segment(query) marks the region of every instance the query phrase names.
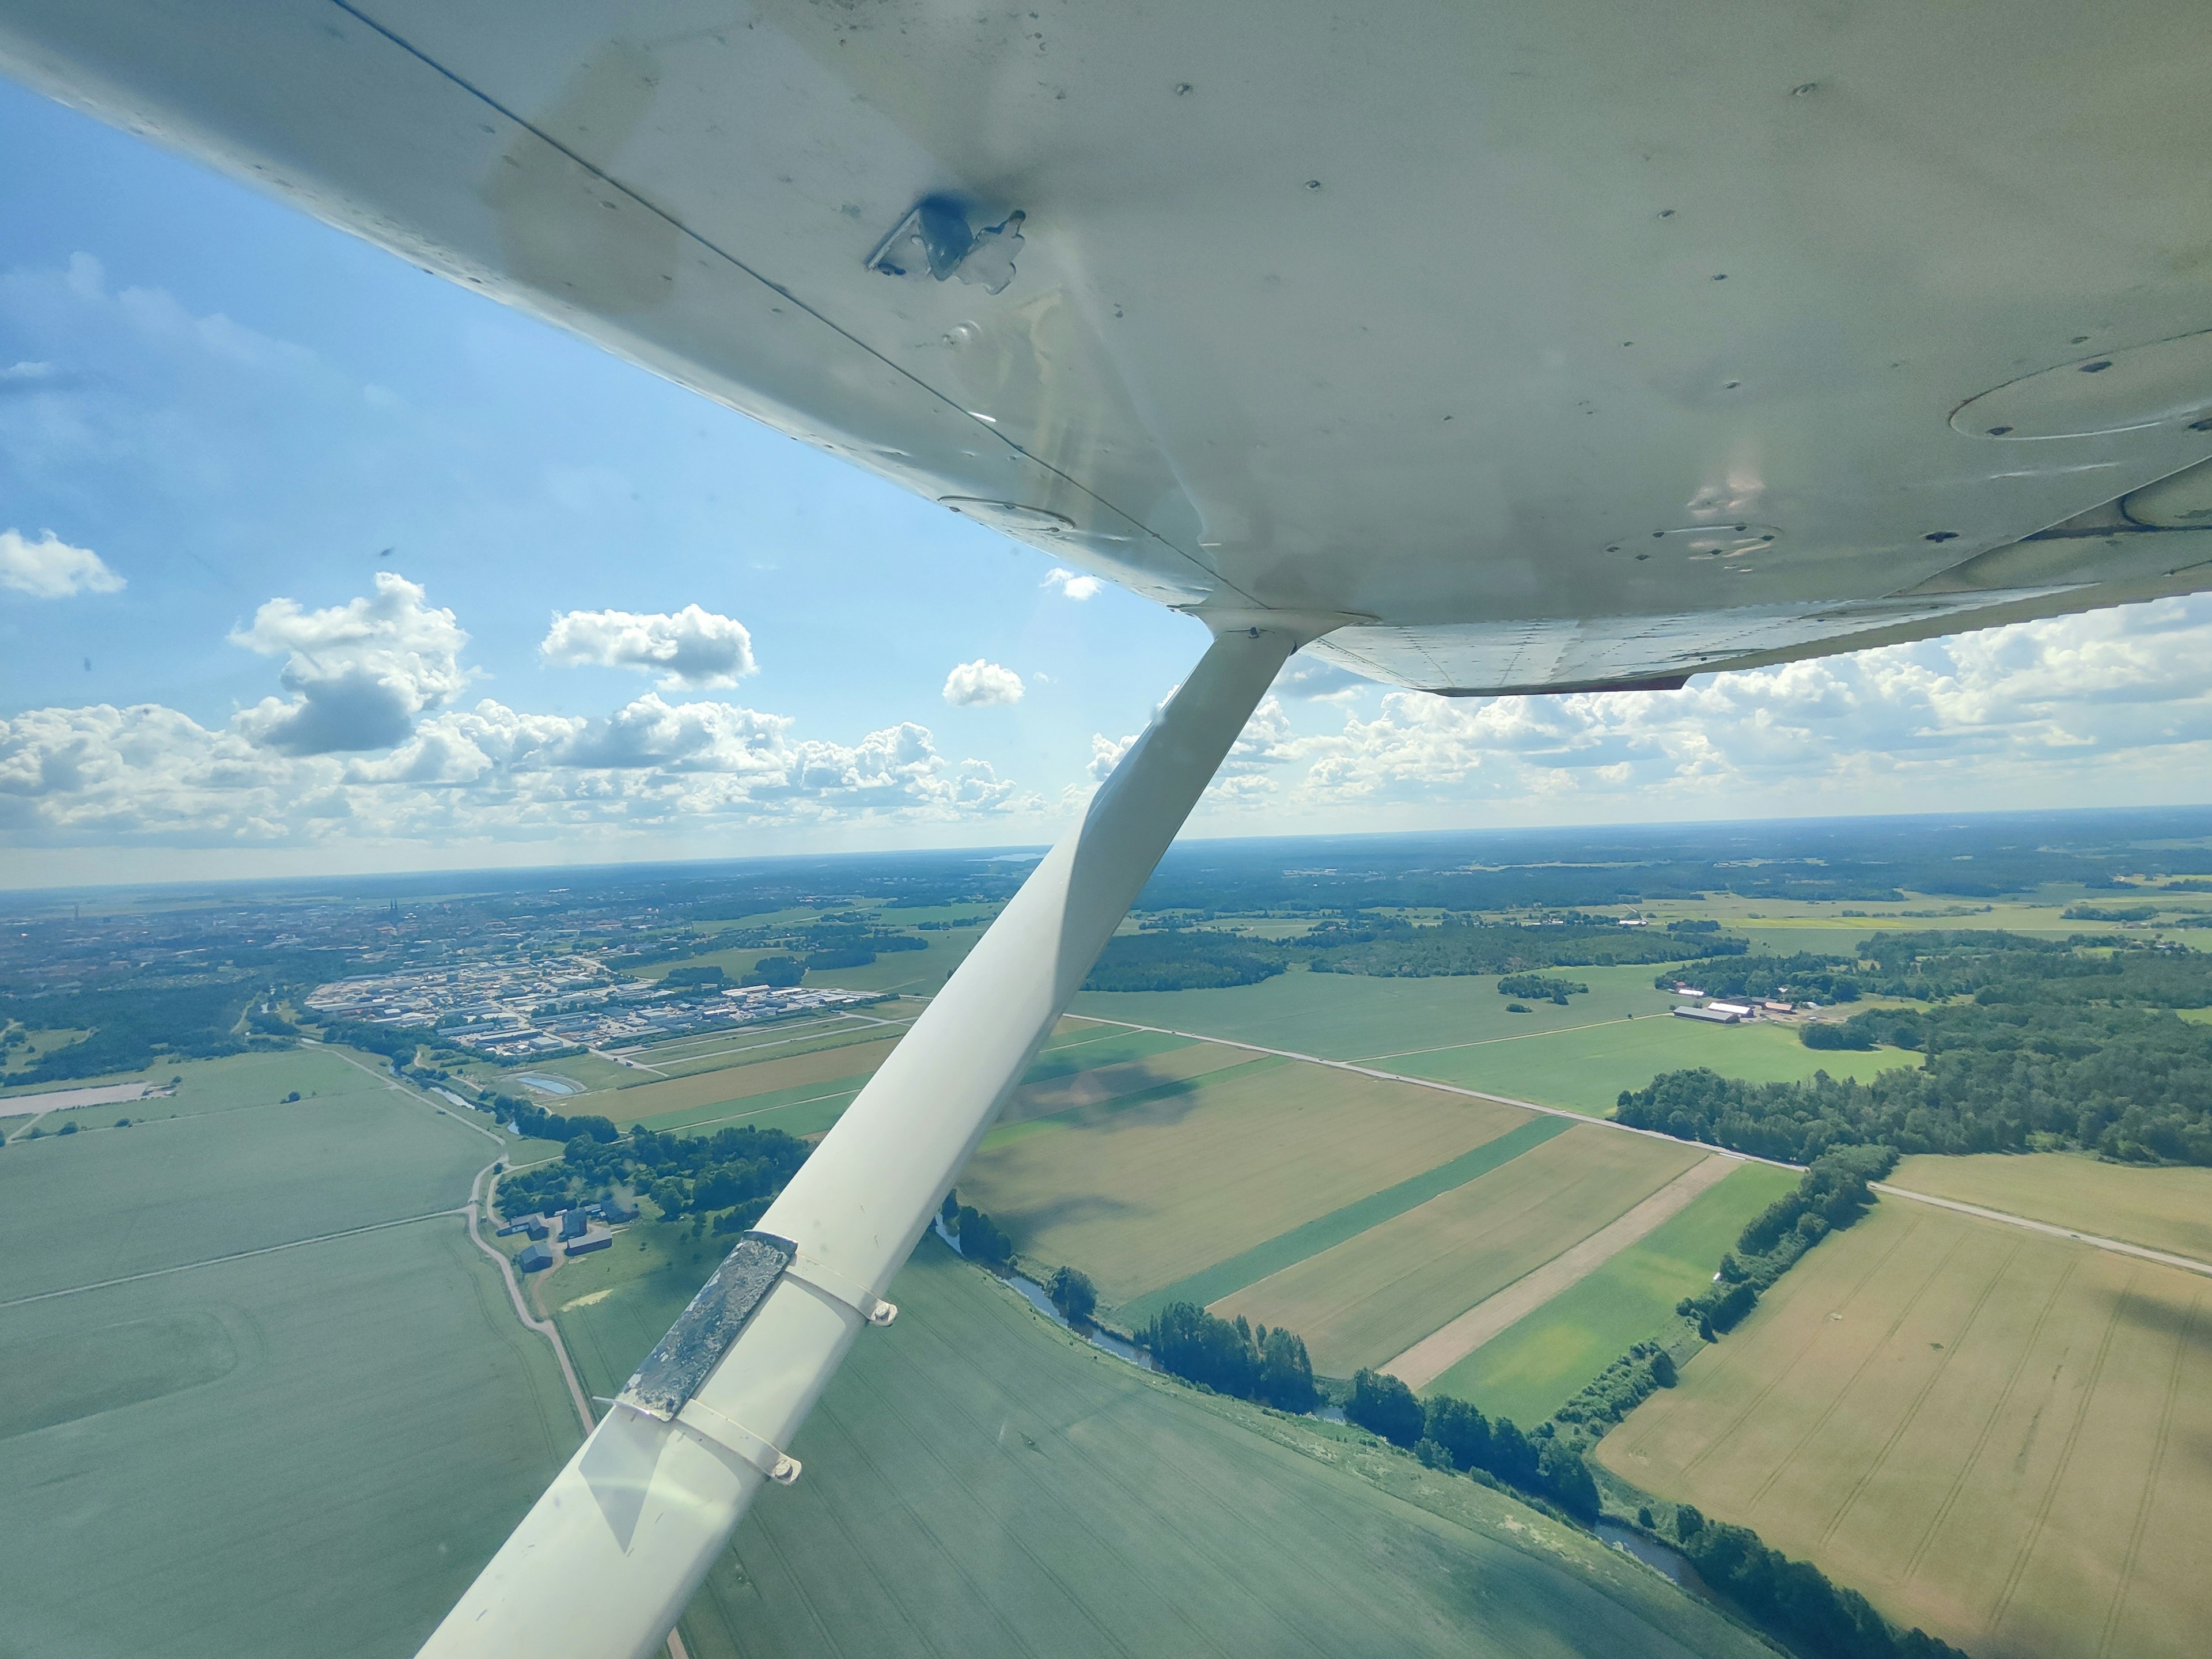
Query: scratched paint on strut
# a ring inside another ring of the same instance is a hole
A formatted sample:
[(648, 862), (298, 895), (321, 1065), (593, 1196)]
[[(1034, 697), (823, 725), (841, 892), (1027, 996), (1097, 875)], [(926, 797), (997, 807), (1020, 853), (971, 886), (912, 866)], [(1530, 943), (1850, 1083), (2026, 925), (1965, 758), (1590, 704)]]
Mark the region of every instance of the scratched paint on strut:
[(795, 1244), (771, 1235), (753, 1233), (741, 1239), (630, 1378), (619, 1396), (620, 1402), (661, 1419), (672, 1420), (726, 1354), (752, 1315), (798, 1252)]

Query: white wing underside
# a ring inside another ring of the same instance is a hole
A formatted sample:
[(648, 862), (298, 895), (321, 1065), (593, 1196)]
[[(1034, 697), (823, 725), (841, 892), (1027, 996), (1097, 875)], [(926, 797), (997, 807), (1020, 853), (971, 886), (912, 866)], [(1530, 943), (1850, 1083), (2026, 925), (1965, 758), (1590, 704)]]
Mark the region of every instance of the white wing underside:
[[(1760, 10), (1720, 3), (1358, 8), (1234, 0), (1199, 7), (922, 3), (546, 3), (304, 0), (0, 0), (0, 66), (224, 168), (435, 271), (560, 323), (655, 371), (1164, 604), (1213, 613), (1281, 609), (1347, 624), (1317, 648), (1363, 674), (1439, 691), (1632, 684), (2199, 587), (2212, 578), (2212, 487), (2184, 478), (2147, 514), (2109, 506), (2212, 456), (2212, 299), (2203, 276), (2212, 253), (2210, 31), (2190, 0), (1989, 0)], [(2080, 533), (2026, 539), (2103, 507)]]

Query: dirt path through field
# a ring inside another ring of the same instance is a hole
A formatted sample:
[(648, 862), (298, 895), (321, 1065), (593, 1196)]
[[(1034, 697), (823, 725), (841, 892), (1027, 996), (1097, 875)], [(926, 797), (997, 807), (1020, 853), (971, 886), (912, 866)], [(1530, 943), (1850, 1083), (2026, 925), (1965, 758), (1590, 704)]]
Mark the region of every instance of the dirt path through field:
[(1419, 1389), (1518, 1321), (1574, 1285), (1622, 1251), (1638, 1242), (1741, 1165), (1739, 1159), (1717, 1155), (1707, 1158), (1596, 1232), (1488, 1297), (1379, 1368)]

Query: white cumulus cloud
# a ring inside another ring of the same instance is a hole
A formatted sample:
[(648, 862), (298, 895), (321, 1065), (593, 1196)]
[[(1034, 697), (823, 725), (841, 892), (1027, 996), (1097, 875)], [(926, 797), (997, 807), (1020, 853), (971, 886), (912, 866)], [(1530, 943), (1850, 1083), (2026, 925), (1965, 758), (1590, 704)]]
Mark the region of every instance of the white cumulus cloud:
[(230, 641), (264, 654), (288, 657), (280, 678), (289, 696), (267, 698), (238, 717), (237, 727), (253, 741), (281, 753), (306, 756), (390, 748), (409, 738), (419, 718), (457, 696), (471, 676), (459, 665), (459, 653), (468, 640), (451, 610), (428, 606), (425, 589), (393, 573), (380, 572), (373, 594), (312, 612), (285, 597), (262, 605), (250, 626), (234, 630)]
[(125, 586), (125, 579), (111, 569), (95, 552), (62, 542), (49, 530), (34, 543), (13, 528), (0, 532), (0, 586), (38, 599), (65, 598), (84, 592), (113, 592)]
[(574, 611), (556, 615), (539, 650), (548, 661), (560, 665), (624, 667), (662, 673), (663, 690), (730, 687), (757, 668), (748, 630), (737, 620), (707, 611), (695, 603), (675, 613), (633, 613), (621, 611)]
[(1019, 702), (1025, 690), (1020, 677), (1012, 671), (980, 658), (974, 661), (956, 665), (948, 675), (942, 694), (945, 702), (956, 707), (1008, 706)]
[(1086, 601), (1102, 591), (1104, 585), (1102, 578), (1086, 574), (1081, 574), (1062, 568), (1055, 568), (1048, 574), (1042, 586), (1055, 588), (1066, 599), (1076, 601)]

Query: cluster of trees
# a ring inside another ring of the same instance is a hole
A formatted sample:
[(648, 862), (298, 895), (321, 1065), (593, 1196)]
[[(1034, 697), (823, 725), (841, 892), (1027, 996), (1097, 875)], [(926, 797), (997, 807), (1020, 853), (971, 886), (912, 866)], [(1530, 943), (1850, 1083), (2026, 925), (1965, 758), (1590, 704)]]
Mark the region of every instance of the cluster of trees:
[(1085, 985), (1085, 990), (1123, 992), (1208, 988), (1250, 984), (1284, 972), (1289, 957), (1280, 946), (1218, 930), (1174, 929), (1121, 934), (1110, 939)]
[(1082, 1325), (1088, 1322), (1095, 1312), (1097, 1300), (1095, 1285), (1085, 1273), (1067, 1266), (1060, 1266), (1048, 1277), (1044, 1286), (1047, 1295), (1071, 1324)]
[(1010, 1266), (1014, 1255), (1013, 1240), (988, 1215), (974, 1206), (957, 1204), (956, 1194), (949, 1192), (940, 1214), (946, 1231), (954, 1237), (963, 1257), (995, 1269)]
[(1479, 1474), (1524, 1493), (1545, 1498), (1586, 1523), (1597, 1518), (1601, 1504), (1595, 1480), (1578, 1450), (1541, 1427), (1534, 1436), (1524, 1434), (1509, 1418), (1487, 1419), (1473, 1404), (1440, 1395), (1422, 1401), (1400, 1378), (1364, 1369), (1356, 1374), (1344, 1408), (1346, 1419), (1414, 1453), (1431, 1467)]
[(780, 1130), (745, 1126), (722, 1129), (712, 1136), (688, 1137), (636, 1127), (624, 1138), (601, 1117), (561, 1120), (576, 1131), (557, 1160), (510, 1176), (501, 1185), (501, 1206), (510, 1215), (531, 1209), (549, 1211), (604, 1197), (625, 1188), (651, 1200), (665, 1220), (693, 1217), (695, 1229), (727, 1234), (752, 1226), (805, 1161), (811, 1149), (806, 1143)]
[[(1831, 1003), (1856, 1001), (1862, 994), (1856, 959), (1801, 951), (1789, 956), (1748, 955), (1730, 962), (1702, 963), (1697, 972), (1700, 987), (1715, 995), (1739, 999), (1787, 998)], [(1671, 989), (1677, 979), (1674, 974), (1662, 974), (1654, 979), (1655, 988)]]
[(720, 965), (692, 963), (672, 969), (662, 979), (663, 986), (671, 988), (690, 987), (709, 988), (721, 987), (726, 981), (726, 970)]
[(1594, 1443), (1605, 1431), (1622, 1420), (1656, 1389), (1674, 1387), (1678, 1376), (1674, 1360), (1663, 1345), (1655, 1340), (1636, 1344), (1557, 1411), (1553, 1424), (1568, 1425)]
[(1502, 995), (1549, 1000), (1560, 1006), (1566, 1006), (1571, 994), (1586, 994), (1589, 988), (1586, 983), (1540, 974), (1523, 973), (1502, 975), (1496, 988)]
[(184, 984), (143, 984), (128, 980), (106, 988), (34, 995), (0, 994), (0, 1026), (12, 1018), (28, 1030), (82, 1031), (87, 1035), (47, 1052), (8, 1079), (12, 1085), (61, 1081), (143, 1068), (162, 1060), (215, 1057), (242, 1052), (249, 1047), (285, 1046), (289, 1039), (276, 1033), (253, 1040), (239, 1030), (246, 1008), (268, 994), (268, 980), (224, 979)]
[(613, 1122), (603, 1115), (586, 1114), (568, 1116), (550, 1111), (526, 1098), (501, 1092), (489, 1093), (482, 1103), (501, 1122), (513, 1124), (520, 1133), (528, 1137), (568, 1143), (581, 1137), (603, 1145), (615, 1142), (620, 1134)]
[(1862, 1048), (1883, 1041), (1922, 1054), (1921, 1065), (1885, 1071), (1864, 1083), (1817, 1073), (1809, 1082), (1759, 1085), (1723, 1079), (1707, 1070), (1670, 1073), (1619, 1097), (1622, 1121), (1761, 1155), (1808, 1162), (1834, 1145), (1880, 1144), (1905, 1153), (1964, 1153), (2075, 1146), (2123, 1161), (2212, 1164), (2212, 1027), (2181, 1020), (2173, 1009), (2212, 1006), (2212, 957), (2167, 950), (2121, 949), (2094, 956), (2029, 940), (2027, 947), (1923, 957), (1909, 979), (1954, 1000), (1917, 1008), (1863, 1011), (1838, 1027), (1808, 1028), (1807, 1041)]
[(1815, 1158), (1796, 1187), (1745, 1225), (1734, 1250), (1723, 1255), (1717, 1282), (1698, 1294), (1678, 1303), (1677, 1314), (1698, 1323), (1700, 1335), (1709, 1341), (1738, 1324), (1755, 1305), (1759, 1295), (1831, 1231), (1850, 1226), (1875, 1200), (1869, 1183), (1886, 1176), (1897, 1162), (1897, 1152), (1887, 1146), (1854, 1146), (1832, 1148)]
[(1162, 1370), (1221, 1394), (1258, 1401), (1284, 1411), (1302, 1413), (1312, 1410), (1318, 1399), (1307, 1348), (1300, 1336), (1282, 1328), (1252, 1328), (1242, 1316), (1231, 1322), (1188, 1302), (1176, 1302), (1161, 1310), (1137, 1337)]
[(1966, 1659), (1960, 1650), (1918, 1629), (1900, 1632), (1887, 1623), (1858, 1592), (1836, 1585), (1810, 1563), (1795, 1561), (1765, 1545), (1751, 1529), (1707, 1520), (1692, 1505), (1677, 1509), (1674, 1528), (1678, 1544), (1709, 1587), (1729, 1599), (1765, 1627), (1813, 1659)]

